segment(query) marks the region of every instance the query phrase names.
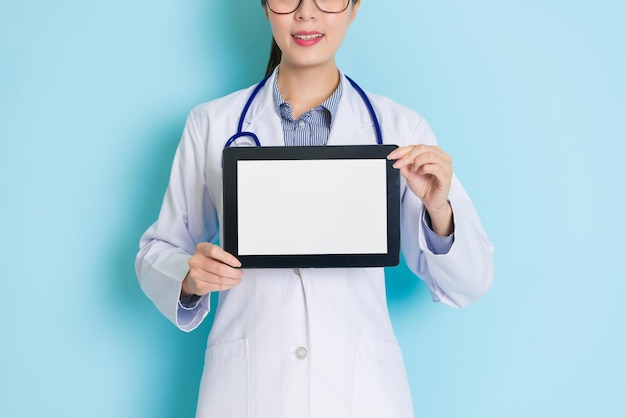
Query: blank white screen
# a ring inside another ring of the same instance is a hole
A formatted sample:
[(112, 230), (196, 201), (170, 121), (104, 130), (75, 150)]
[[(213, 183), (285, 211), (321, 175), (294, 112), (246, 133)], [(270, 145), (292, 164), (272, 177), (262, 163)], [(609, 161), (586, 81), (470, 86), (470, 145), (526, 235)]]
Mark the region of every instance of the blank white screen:
[(342, 159), (336, 160), (243, 160), (237, 161), (238, 191), (238, 251), (240, 255), (294, 255), (339, 254), (383, 254), (387, 252), (387, 200), (386, 159)]

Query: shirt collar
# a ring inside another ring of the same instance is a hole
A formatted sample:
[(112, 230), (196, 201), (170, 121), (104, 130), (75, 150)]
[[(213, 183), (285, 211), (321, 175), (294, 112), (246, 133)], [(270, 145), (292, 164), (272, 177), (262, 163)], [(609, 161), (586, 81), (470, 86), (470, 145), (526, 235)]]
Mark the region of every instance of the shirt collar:
[[(321, 107), (327, 110), (330, 114), (330, 127), (332, 127), (342, 94), (343, 90), (343, 78), (340, 73), (340, 81), (336, 90), (322, 103), (316, 109)], [(289, 109), (289, 116), (292, 117), (291, 112), (291, 106), (282, 96), (279, 90), (277, 82), (277, 73), (274, 78), (273, 93), (276, 110), (279, 116), (284, 117), (281, 108), (286, 104)], [(275, 72), (279, 72), (277, 68)]]

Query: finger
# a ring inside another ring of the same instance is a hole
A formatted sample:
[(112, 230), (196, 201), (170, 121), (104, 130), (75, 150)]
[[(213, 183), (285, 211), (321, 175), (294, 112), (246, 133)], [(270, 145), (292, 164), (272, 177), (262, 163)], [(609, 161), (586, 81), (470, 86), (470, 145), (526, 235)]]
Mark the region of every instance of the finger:
[[(227, 290), (237, 285), (241, 282), (241, 277), (236, 278), (232, 278), (224, 276), (220, 276), (197, 268), (191, 268), (188, 277), (188, 289), (194, 293), (200, 295), (215, 291)], [(241, 270), (239, 273), (243, 273)]]
[(445, 183), (450, 183), (452, 177), (453, 169), (450, 163), (436, 159), (432, 161), (420, 156), (415, 161), (413, 164), (404, 167), (400, 169), (401, 175), (409, 182), (415, 175), (424, 176), (433, 176), (438, 182)]
[(228, 279), (214, 276), (207, 281), (199, 280), (192, 280), (192, 284), (189, 288), (194, 289), (193, 293), (201, 295), (216, 291), (222, 291), (227, 290), (232, 288), (240, 283), (240, 281), (235, 281)]
[[(396, 154), (398, 158), (392, 167), (400, 169), (406, 166), (413, 164), (416, 158), (422, 155), (428, 155), (428, 158), (432, 158), (437, 155), (438, 155), (445, 159), (447, 155), (440, 147), (436, 146), (430, 146), (422, 144), (414, 146), (403, 147), (400, 153)], [(397, 152), (400, 149), (396, 149)]]
[(421, 175), (430, 175), (436, 177), (439, 181), (444, 181), (451, 177), (450, 172), (447, 168), (439, 164), (426, 163), (428, 164), (421, 165), (418, 169), (417, 173)]
[(445, 153), (440, 149), (430, 149), (422, 153), (415, 155), (411, 163), (413, 166), (413, 171), (418, 173), (421, 167), (427, 164), (434, 164), (439, 165), (447, 170), (451, 171), (452, 168), (451, 159), (449, 155)]
[(231, 254), (227, 252), (220, 247), (209, 243), (201, 243), (196, 247), (196, 251), (199, 252), (206, 257), (216, 260), (233, 267), (241, 267), (241, 262), (235, 257)]
[(199, 255), (191, 258), (189, 261), (190, 269), (194, 275), (199, 276), (203, 275), (205, 273), (211, 275), (234, 279), (240, 279), (244, 273), (241, 269), (230, 266), (218, 260), (203, 255)]
[(410, 152), (416, 151), (421, 152), (428, 150), (434, 150), (443, 151), (439, 146), (435, 145), (418, 144), (416, 145), (410, 145), (399, 147), (394, 150), (388, 154), (387, 159), (398, 159)]
[(400, 158), (408, 152), (414, 147), (412, 146), (405, 146), (401, 147), (398, 147), (388, 154), (387, 159), (390, 160), (396, 160)]
[(211, 286), (215, 288), (216, 286), (224, 289), (231, 288), (237, 285), (241, 282), (241, 278), (235, 279), (223, 276), (219, 276), (215, 275), (208, 273), (210, 274), (206, 274), (200, 282), (201, 283), (207, 286)]
[(393, 168), (400, 169), (412, 163), (413, 156), (412, 156), (415, 151), (416, 146), (407, 146), (405, 147), (398, 148), (388, 155), (387, 159), (394, 159), (396, 160), (392, 166)]

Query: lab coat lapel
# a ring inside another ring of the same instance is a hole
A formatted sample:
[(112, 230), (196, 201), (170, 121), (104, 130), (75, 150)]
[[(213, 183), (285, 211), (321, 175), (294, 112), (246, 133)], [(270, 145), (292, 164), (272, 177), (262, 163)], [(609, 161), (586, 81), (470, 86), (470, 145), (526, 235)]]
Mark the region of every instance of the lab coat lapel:
[(376, 144), (376, 138), (372, 121), (366, 107), (361, 98), (342, 73), (342, 79), (343, 87), (342, 94), (334, 121), (330, 133), (327, 145), (353, 145)]
[(275, 71), (273, 75), (269, 78), (253, 102), (248, 112), (244, 125), (244, 130), (255, 133), (257, 136), (262, 146), (284, 146), (284, 136), (279, 116), (276, 111), (273, 95), (273, 88), (274, 82), (277, 72)]

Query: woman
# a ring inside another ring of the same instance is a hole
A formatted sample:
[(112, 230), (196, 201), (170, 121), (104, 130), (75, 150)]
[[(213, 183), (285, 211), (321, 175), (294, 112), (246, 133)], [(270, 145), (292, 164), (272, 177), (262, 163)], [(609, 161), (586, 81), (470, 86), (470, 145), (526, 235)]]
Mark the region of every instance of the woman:
[[(252, 87), (195, 107), (189, 117), (175, 158), (169, 184), (159, 218), (142, 237), (136, 267), (142, 288), (163, 314), (184, 331), (194, 330), (209, 312), (210, 292), (220, 292), (214, 323), (209, 336), (197, 410), (197, 417), (324, 417), (413, 417), (411, 399), (401, 354), (387, 312), (383, 268), (241, 270), (239, 261), (216, 245), (221, 218), (221, 157), (224, 144), (233, 132)], [(269, 66), (270, 77), (249, 109), (244, 130), (255, 132), (265, 145), (375, 144), (374, 128), (364, 103), (336, 66), (335, 55), (360, 5), (360, 0), (261, 0), (275, 39), (274, 61)], [(430, 128), (420, 115), (385, 98), (368, 94), (378, 117), (386, 143), (396, 143), (399, 147), (388, 156), (402, 173), (402, 249), (410, 270), (426, 282), (434, 300), (456, 307), (467, 305), (489, 290), (493, 275), (492, 249), (469, 198), (454, 175), (450, 157), (440, 149)]]

